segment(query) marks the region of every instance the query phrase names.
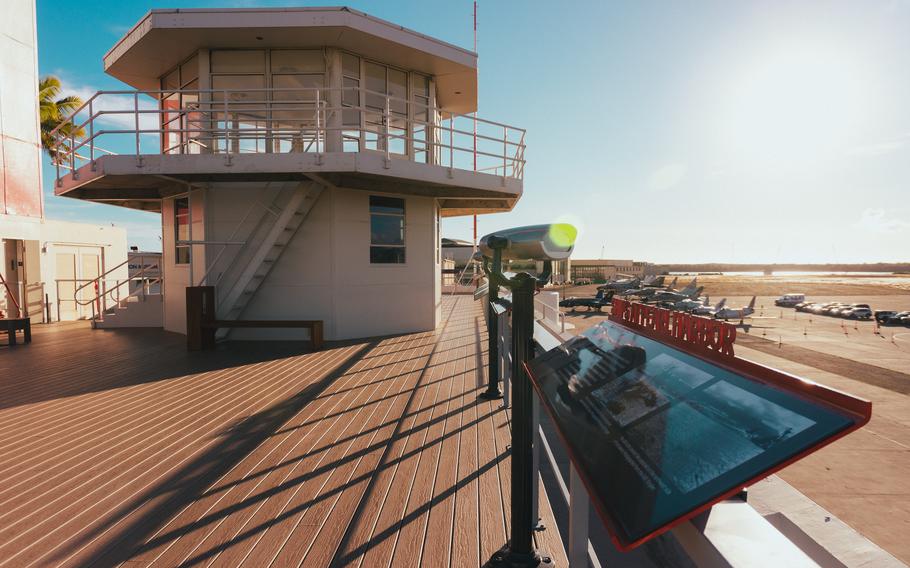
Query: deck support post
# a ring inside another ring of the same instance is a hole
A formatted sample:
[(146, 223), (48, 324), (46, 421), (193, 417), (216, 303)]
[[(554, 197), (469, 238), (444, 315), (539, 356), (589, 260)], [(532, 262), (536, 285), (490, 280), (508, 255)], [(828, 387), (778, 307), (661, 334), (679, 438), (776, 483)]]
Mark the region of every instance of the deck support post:
[[(498, 293), (499, 287), (488, 274), (487, 328), (488, 336), (488, 385), (487, 390), (479, 395), (483, 399), (491, 400), (503, 398), (503, 394), (499, 387), (500, 374), (499, 369), (500, 364), (499, 349), (499, 317), (493, 305), (498, 301), (499, 297)], [(501, 272), (501, 248), (496, 248), (494, 252), (492, 268), (496, 273)]]

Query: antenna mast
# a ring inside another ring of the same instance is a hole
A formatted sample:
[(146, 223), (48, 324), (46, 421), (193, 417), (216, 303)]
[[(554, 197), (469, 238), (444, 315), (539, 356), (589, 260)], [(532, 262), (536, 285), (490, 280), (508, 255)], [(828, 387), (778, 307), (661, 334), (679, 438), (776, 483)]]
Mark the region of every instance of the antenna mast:
[[(477, 133), (476, 110), (475, 110), (473, 119), (473, 168), (476, 173), (477, 170)], [(476, 55), (477, 49), (477, 0), (474, 0), (473, 5), (473, 50)], [(478, 234), (477, 225), (477, 214), (475, 210), (473, 217), (473, 252), (476, 253), (477, 249)]]

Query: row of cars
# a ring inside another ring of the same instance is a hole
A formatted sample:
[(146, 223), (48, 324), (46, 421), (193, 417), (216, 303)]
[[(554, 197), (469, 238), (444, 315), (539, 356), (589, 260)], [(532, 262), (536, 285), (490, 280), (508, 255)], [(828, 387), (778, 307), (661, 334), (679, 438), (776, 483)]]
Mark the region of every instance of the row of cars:
[(864, 320), (868, 320), (872, 318), (874, 314), (871, 308), (868, 304), (857, 303), (851, 304), (839, 302), (829, 302), (825, 303), (811, 302), (802, 302), (793, 306), (797, 311), (815, 314), (816, 315), (823, 315), (848, 319)]
[(796, 311), (855, 320), (868, 320), (873, 319), (881, 325), (899, 325), (910, 327), (910, 311), (897, 311), (881, 310), (873, 311), (869, 304), (859, 303), (827, 302), (806, 302), (804, 294), (786, 294), (775, 300), (775, 305), (782, 307), (793, 307)]

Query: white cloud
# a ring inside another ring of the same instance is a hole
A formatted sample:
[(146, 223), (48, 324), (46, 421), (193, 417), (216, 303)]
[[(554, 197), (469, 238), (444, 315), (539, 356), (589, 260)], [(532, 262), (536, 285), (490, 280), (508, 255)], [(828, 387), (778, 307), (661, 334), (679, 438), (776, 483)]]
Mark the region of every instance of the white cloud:
[(870, 232), (883, 234), (900, 232), (910, 228), (910, 222), (887, 216), (886, 211), (880, 208), (869, 208), (864, 210), (860, 218), (855, 225), (859, 228)]
[(854, 156), (878, 156), (888, 154), (899, 150), (907, 145), (910, 141), (910, 132), (885, 141), (859, 146), (850, 149), (847, 153)]
[[(76, 86), (63, 81), (63, 94), (79, 96), (85, 103), (92, 99), (92, 113), (97, 115), (95, 129), (99, 131), (99, 124), (103, 128), (111, 128), (121, 130), (135, 130), (135, 119), (134, 111), (137, 102), (134, 96), (127, 94), (106, 94), (96, 95), (100, 89), (89, 86)], [(158, 129), (158, 116), (153, 113), (144, 113), (139, 115), (139, 124), (141, 129)], [(154, 110), (158, 108), (155, 100), (146, 95), (140, 94), (138, 98), (138, 110), (143, 111)], [(79, 116), (82, 122), (89, 117), (87, 107)], [(120, 113), (116, 111), (131, 111), (128, 113)]]
[(663, 166), (651, 174), (650, 179), (650, 186), (659, 191), (665, 191), (674, 187), (680, 183), (687, 173), (687, 168), (686, 164), (680, 163), (672, 163)]

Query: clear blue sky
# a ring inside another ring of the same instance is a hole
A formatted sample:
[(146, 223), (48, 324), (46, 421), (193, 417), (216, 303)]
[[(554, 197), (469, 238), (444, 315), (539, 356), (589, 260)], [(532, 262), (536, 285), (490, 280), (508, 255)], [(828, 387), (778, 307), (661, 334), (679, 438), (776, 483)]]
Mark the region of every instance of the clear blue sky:
[[(524, 196), (513, 212), (479, 217), (480, 234), (503, 227), (569, 219), (581, 228), (576, 257), (632, 258), (661, 262), (864, 262), (910, 260), (910, 0), (877, 0), (830, 2), (703, 2), (603, 1), (576, 2), (481, 0), (479, 10), (480, 116), (529, 130)], [(307, 2), (174, 1), (156, 3), (97, 0), (87, 3), (38, 0), (40, 74), (57, 73), (67, 86), (81, 93), (123, 86), (102, 72), (101, 56), (151, 7), (317, 5)], [(472, 47), (471, 0), (350, 1), (349, 6), (466, 48)], [(53, 197), (52, 170), (44, 167), (48, 217), (126, 225), (132, 244), (159, 249), (157, 216)], [(445, 236), (471, 239), (470, 218), (444, 221)]]

